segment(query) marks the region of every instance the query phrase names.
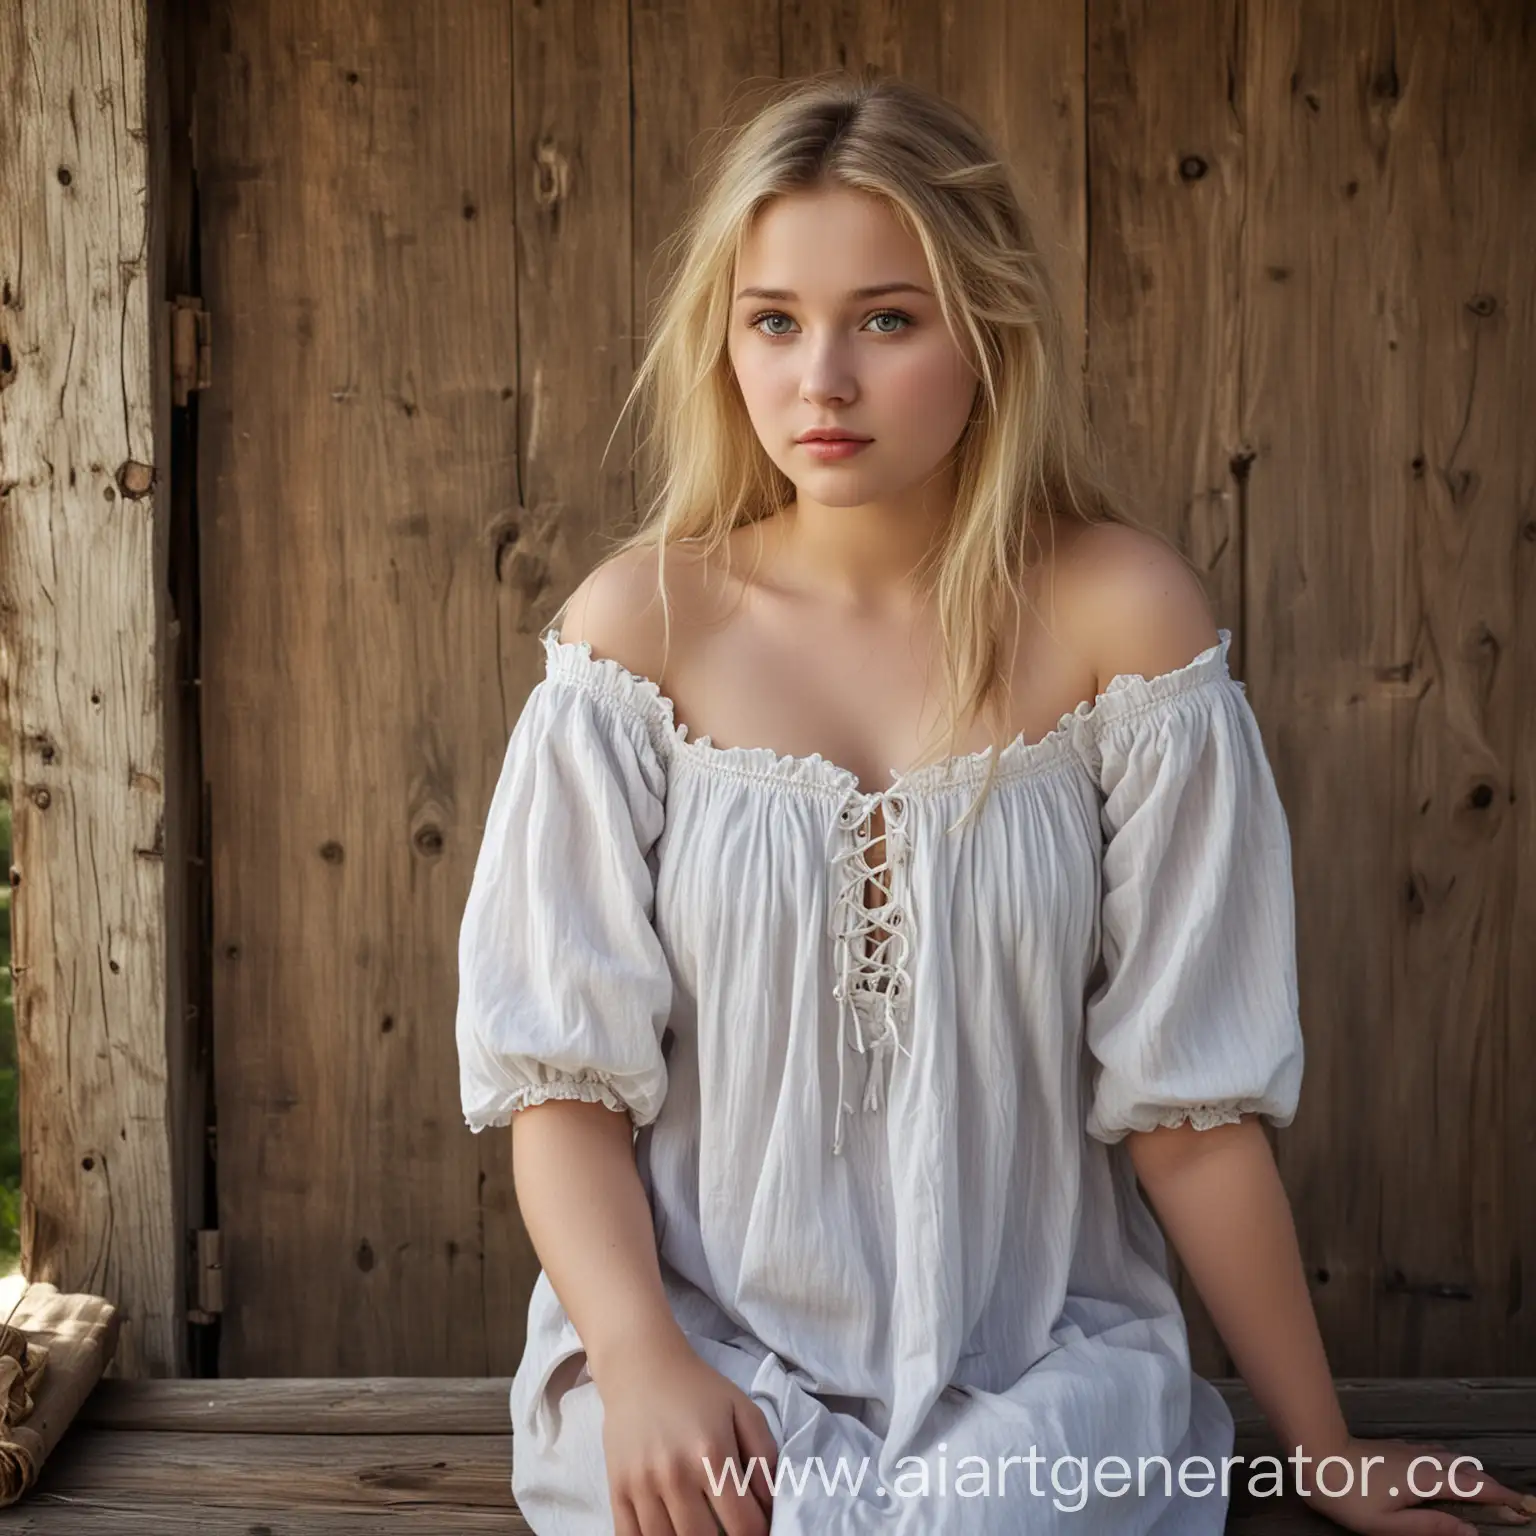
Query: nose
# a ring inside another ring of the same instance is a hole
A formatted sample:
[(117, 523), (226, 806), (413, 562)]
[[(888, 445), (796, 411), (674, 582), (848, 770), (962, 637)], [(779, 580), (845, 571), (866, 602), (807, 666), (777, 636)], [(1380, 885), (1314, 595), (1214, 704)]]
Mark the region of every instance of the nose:
[(847, 405), (858, 397), (858, 385), (851, 363), (851, 353), (833, 333), (807, 343), (800, 354), (804, 360), (801, 388), (802, 399), (810, 405)]

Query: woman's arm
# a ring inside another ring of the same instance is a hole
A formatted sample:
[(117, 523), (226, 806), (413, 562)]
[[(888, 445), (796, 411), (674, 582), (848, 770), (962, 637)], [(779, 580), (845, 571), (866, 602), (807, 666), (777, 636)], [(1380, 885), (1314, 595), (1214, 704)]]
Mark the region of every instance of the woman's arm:
[(1128, 1150), (1139, 1179), (1251, 1393), (1288, 1454), (1297, 1445), (1312, 1457), (1338, 1452), (1349, 1439), (1307, 1287), (1290, 1204), (1260, 1122), (1250, 1115), (1238, 1123), (1197, 1130), (1187, 1125), (1128, 1135)]
[(601, 1395), (607, 1371), (635, 1342), (687, 1344), (663, 1291), (651, 1212), (634, 1159), (631, 1118), (600, 1103), (552, 1099), (522, 1109), (512, 1117), (514, 1183), (524, 1225), (553, 1288), (587, 1351), (589, 1371)]
[(597, 1103), (547, 1099), (513, 1115), (514, 1182), (523, 1220), (549, 1281), (587, 1351), (588, 1368), (603, 1405), (603, 1447), (617, 1536), (723, 1529), (735, 1536), (766, 1536), (778, 1447), (762, 1410), (752, 1399), (701, 1359), (676, 1321), (663, 1288), (651, 1212), (634, 1158), (630, 1115)]
[[(1137, 1176), (1246, 1384), (1279, 1441), (1282, 1460), (1300, 1452), (1308, 1459), (1297, 1468), (1298, 1490), (1307, 1504), (1349, 1529), (1374, 1532), (1394, 1530), (1397, 1512), (1426, 1498), (1503, 1505), (1497, 1514), (1506, 1523), (1526, 1523), (1536, 1504), (1471, 1465), (1454, 1466), (1444, 1446), (1352, 1437), (1341, 1411), (1308, 1290), (1290, 1205), (1261, 1123), (1252, 1116), (1200, 1131), (1186, 1124), (1127, 1134), (1128, 1151)], [(1331, 1467), (1320, 1481), (1317, 1464), (1325, 1457), (1341, 1457), (1355, 1469), (1349, 1494), (1333, 1498), (1321, 1489), (1343, 1489), (1343, 1468)], [(1436, 1513), (1434, 1532), (1474, 1531), (1454, 1516)], [(1431, 1536), (1424, 1511), (1399, 1528)], [(1416, 1456), (1436, 1454), (1439, 1464), (1415, 1464)], [(1365, 1455), (1375, 1460), (1363, 1487)]]

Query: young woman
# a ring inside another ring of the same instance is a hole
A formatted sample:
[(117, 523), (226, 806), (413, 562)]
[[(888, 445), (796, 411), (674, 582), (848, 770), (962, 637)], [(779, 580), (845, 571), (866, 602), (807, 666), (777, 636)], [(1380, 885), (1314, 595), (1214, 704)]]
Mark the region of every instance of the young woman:
[[(1333, 1392), (1282, 1188), (1258, 1116), (1290, 1124), (1302, 1081), (1288, 828), (1254, 718), (1195, 574), (1170, 546), (1119, 517), (1091, 464), (1053, 297), (1004, 167), (964, 115), (898, 82), (822, 78), (788, 88), (725, 151), (689, 223), (636, 387), (648, 400), (664, 475), (641, 530), (583, 581), (543, 640), (547, 667), (511, 734), (463, 920), (457, 1033), (465, 1117), (473, 1131), (512, 1123), (516, 1195), (541, 1264), (512, 1395), (514, 1494), (539, 1536), (697, 1536), (840, 1532), (1218, 1533), (1224, 1525), (1234, 1424), (1217, 1390), (1193, 1374), (1155, 1207), (1248, 1382), (1318, 1507), (1352, 1530), (1426, 1536), (1471, 1529), (1447, 1512), (1413, 1511), (1408, 1463), (1435, 1448), (1351, 1439)], [(1520, 1495), (1463, 1470), (1458, 1490), (1510, 1507)], [(1448, 1456), (1419, 1465), (1415, 1489), (1442, 1496)]]

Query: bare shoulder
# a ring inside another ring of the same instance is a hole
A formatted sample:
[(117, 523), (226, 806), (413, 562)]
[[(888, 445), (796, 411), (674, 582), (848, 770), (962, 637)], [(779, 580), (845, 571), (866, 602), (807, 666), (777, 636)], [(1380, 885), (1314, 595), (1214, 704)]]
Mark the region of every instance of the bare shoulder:
[(1118, 674), (1139, 674), (1148, 678), (1179, 669), (1218, 641), (1217, 627), (1207, 593), (1195, 572), (1176, 550), (1156, 535), (1126, 524), (1102, 522), (1078, 530), (1063, 554), (1059, 574), (1065, 614), (1078, 652), (1091, 662), (1100, 691)]
[[(595, 656), (612, 659), (633, 673), (659, 680), (666, 649), (666, 622), (661, 598), (657, 549), (651, 545), (622, 550), (599, 563), (584, 577), (568, 599), (558, 630), (561, 641), (587, 643)], [(675, 656), (679, 634), (689, 629), (695, 605), (695, 589), (700, 586), (701, 561), (697, 553), (673, 543), (666, 554), (666, 583), (671, 612), (673, 651)]]

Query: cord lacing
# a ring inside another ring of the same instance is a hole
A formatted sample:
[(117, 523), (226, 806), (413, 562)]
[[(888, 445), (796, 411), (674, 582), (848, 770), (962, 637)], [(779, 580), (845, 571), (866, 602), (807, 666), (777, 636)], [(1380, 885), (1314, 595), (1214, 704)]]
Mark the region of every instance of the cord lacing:
[[(835, 814), (832, 837), (840, 830), (851, 833), (851, 840), (830, 855), (838, 880), (828, 924), (836, 942), (835, 960), (838, 979), (833, 993), (839, 1004), (837, 1118), (832, 1152), (840, 1155), (843, 1142), (844, 1091), (848, 1020), (853, 1018), (854, 1049), (866, 1057), (866, 1075), (861, 1107), (867, 1113), (880, 1109), (880, 1088), (885, 1061), (897, 1050), (911, 1059), (911, 1049), (899, 1038), (898, 1019), (907, 1006), (911, 985), (906, 963), (914, 944), (910, 915), (896, 886), (894, 870), (905, 867), (910, 852), (905, 838), (908, 801), (899, 788), (863, 795), (850, 785)], [(865, 904), (865, 890), (874, 878), (887, 898), (883, 906), (872, 908)], [(871, 831), (874, 808), (882, 806), (884, 827), (878, 836)], [(877, 840), (884, 843), (880, 863), (870, 863), (869, 852)], [(866, 941), (877, 932), (883, 934), (870, 948)], [(866, 1025), (872, 1026), (872, 1038), (866, 1038)]]

